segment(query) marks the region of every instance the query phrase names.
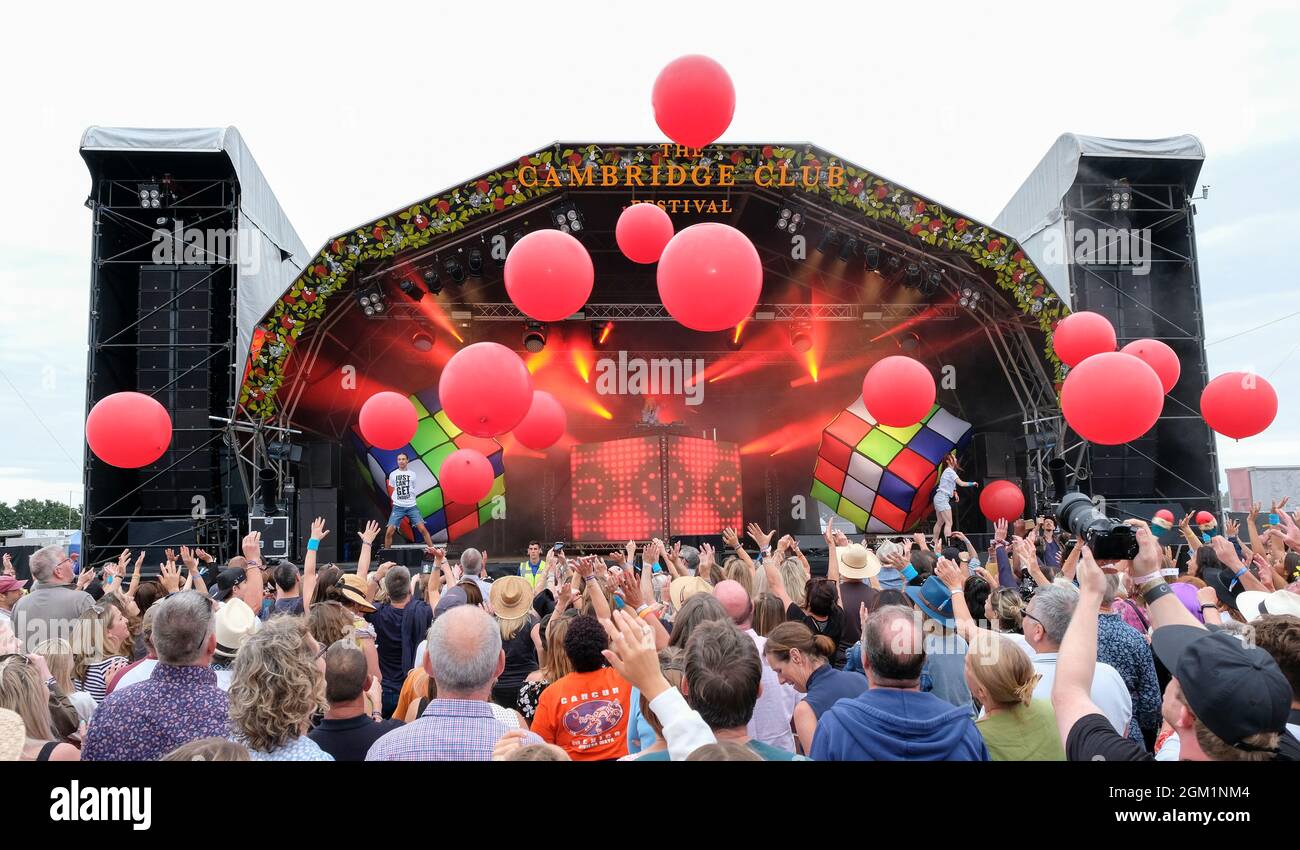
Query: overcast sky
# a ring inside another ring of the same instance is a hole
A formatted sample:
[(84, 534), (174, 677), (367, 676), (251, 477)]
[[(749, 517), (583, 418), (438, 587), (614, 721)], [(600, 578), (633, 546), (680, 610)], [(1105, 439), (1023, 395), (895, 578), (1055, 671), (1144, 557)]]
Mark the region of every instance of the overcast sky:
[(989, 223), (1062, 131), (1131, 139), (1195, 133), (1208, 151), (1201, 181), (1213, 187), (1197, 218), (1211, 373), (1250, 368), (1270, 378), (1282, 399), (1278, 421), (1264, 435), (1238, 443), (1220, 439), (1220, 466), (1291, 464), (1300, 459), (1300, 315), (1225, 342), (1220, 339), (1300, 310), (1292, 247), (1300, 214), (1300, 112), (1295, 106), (1300, 83), (1300, 13), (1294, 3), (918, 3), (902, 5), (829, 3), (651, 4), (624, 15), (623, 4), (469, 4), (246, 3), (12, 4), (5, 9), (6, 46), (0, 64), (6, 87), (0, 251), (0, 500), (81, 498), (90, 234), (89, 179), (77, 147), (85, 126), (238, 127), (308, 249), (314, 252), (331, 235), (559, 139), (659, 140), (649, 104), (651, 83), (661, 66), (682, 53), (707, 52), (728, 67), (737, 87), (737, 110), (726, 140), (810, 141)]

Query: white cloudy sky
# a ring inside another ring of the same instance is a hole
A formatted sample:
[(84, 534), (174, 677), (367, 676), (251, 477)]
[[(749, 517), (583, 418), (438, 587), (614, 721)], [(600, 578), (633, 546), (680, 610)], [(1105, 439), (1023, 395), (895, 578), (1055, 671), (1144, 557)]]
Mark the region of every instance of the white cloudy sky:
[[(1300, 12), (1292, 2), (923, 3), (901, 4), (788, 3), (644, 4), (625, 16), (622, 4), (440, 4), (276, 3), (227, 0), (219, 4), (149, 3), (12, 4), (5, 9), (6, 49), (0, 53), (0, 77), (6, 81), (0, 256), (0, 498), (80, 499), (91, 213), (82, 206), (90, 183), (76, 146), (85, 126), (238, 126), (308, 248), (314, 251), (329, 235), (558, 139), (659, 139), (648, 102), (651, 83), (661, 65), (684, 52), (710, 53), (729, 69), (738, 87), (738, 107), (727, 139), (811, 141), (989, 222), (1062, 131), (1139, 139), (1194, 132), (1209, 152), (1201, 180), (1213, 187), (1197, 218), (1210, 343), (1297, 310), (1297, 274), (1289, 251), (1300, 215), (1300, 111), (1294, 107), (1300, 82)], [(1211, 372), (1252, 368), (1272, 379), (1283, 401), (1279, 419), (1265, 435), (1239, 444), (1220, 440), (1220, 465), (1287, 464), (1300, 460), (1300, 315), (1209, 348)]]

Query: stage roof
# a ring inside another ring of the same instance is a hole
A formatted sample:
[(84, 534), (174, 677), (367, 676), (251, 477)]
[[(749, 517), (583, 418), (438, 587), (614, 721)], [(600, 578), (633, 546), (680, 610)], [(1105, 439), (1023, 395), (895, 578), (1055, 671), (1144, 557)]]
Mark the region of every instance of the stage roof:
[(239, 216), (240, 246), (254, 246), (259, 256), (252, 262), (241, 261), (237, 266), (237, 333), (236, 360), (237, 374), (242, 374), (250, 347), (254, 328), (289, 288), (308, 260), (308, 252), (281, 207), (248, 147), (235, 127), (217, 128), (119, 128), (91, 126), (84, 132), (80, 146), (82, 156), (90, 163), (109, 157), (115, 152), (128, 153), (202, 154), (225, 153), (239, 182)]
[[(1050, 330), (1067, 309), (1028, 256), (1008, 234), (807, 143), (728, 143), (688, 152), (663, 143), (558, 142), (330, 239), (305, 266), (253, 329), (240, 315), (240, 338), (252, 337), (240, 395), (241, 408), (256, 419), (273, 416), (288, 359), (306, 328), (338, 310), (358, 308), (352, 294), (361, 276), (372, 282), (376, 267), (409, 274), (408, 258), (430, 263), (436, 253), (515, 228), (525, 215), (560, 202), (623, 198), (621, 202), (681, 197), (735, 201), (737, 217), (750, 197), (778, 207), (793, 203), (824, 228), (861, 228), (892, 252), (923, 256), (959, 274), (976, 276), (992, 287), (1003, 303), (1001, 310), (1039, 333), (1039, 355), (1048, 372), (1060, 373), (1050, 345)], [(666, 178), (674, 168), (691, 179), (673, 187)], [(593, 301), (601, 299), (602, 278), (598, 275)]]
[(1049, 260), (1045, 247), (1063, 224), (1063, 200), (1082, 172), (1086, 175), (1086, 159), (1119, 159), (1164, 160), (1176, 166), (1187, 194), (1193, 191), (1205, 154), (1202, 144), (1195, 136), (1185, 135), (1149, 140), (1114, 139), (1067, 133), (1060, 136), (994, 221), (994, 227), (1009, 234), (1018, 241), (1057, 294), (1069, 305), (1070, 295), (1067, 265)]

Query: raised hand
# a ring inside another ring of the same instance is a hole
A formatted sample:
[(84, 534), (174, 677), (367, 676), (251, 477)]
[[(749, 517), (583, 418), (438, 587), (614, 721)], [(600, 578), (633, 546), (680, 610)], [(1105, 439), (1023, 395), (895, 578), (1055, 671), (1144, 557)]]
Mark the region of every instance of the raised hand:
[(6, 552), (2, 555), (3, 565), (0, 569), (0, 574), (11, 576), (16, 576), (16, 571), (14, 566), (13, 566), (11, 554)]
[(994, 541), (1002, 541), (1006, 540), (1008, 527), (1007, 519), (1001, 518), (994, 523), (995, 532)]
[(961, 568), (951, 560), (944, 558), (938, 558), (934, 573), (944, 583), (947, 588), (955, 593), (962, 591), (964, 582)]
[(1240, 525), (1238, 522), (1230, 518), (1226, 518), (1224, 526), (1224, 535), (1230, 538), (1238, 536)]
[(96, 573), (93, 567), (85, 567), (78, 576), (76, 584), (77, 589), (84, 590), (95, 578)]
[(729, 527), (722, 530), (722, 538), (725, 546), (732, 549), (740, 548), (739, 538), (737, 532), (733, 529)]
[(996, 574), (982, 566), (975, 568), (974, 573), (988, 583), (991, 590), (995, 590), (999, 587), (999, 583)]
[[(1078, 580), (1081, 592), (1090, 592), (1099, 597), (1103, 597), (1106, 589), (1106, 576), (1094, 558), (1090, 550), (1086, 545), (1081, 543), (1081, 552), (1076, 571), (1076, 579)], [(1154, 537), (1147, 532), (1147, 537), (1154, 541)]]
[(1294, 551), (1300, 551), (1300, 527), (1294, 518), (1284, 512), (1279, 514), (1279, 534), (1283, 539), (1286, 545)]
[(712, 566), (716, 564), (714, 547), (704, 541), (700, 546), (700, 564), (701, 570), (706, 564)]
[(763, 532), (761, 527), (756, 523), (750, 522), (747, 527), (747, 534), (756, 544), (761, 549), (767, 548), (770, 544), (772, 538), (775, 534), (775, 530), (768, 532)]
[[(381, 527), (375, 520), (368, 520), (365, 529), (357, 533), (363, 545), (368, 545), (372, 546), (379, 533)], [(313, 533), (315, 530), (315, 524), (313, 524)]]
[(326, 526), (325, 520), (321, 517), (318, 517), (313, 520), (311, 527), (311, 539), (322, 540), (330, 533)]
[(180, 548), (180, 560), (188, 572), (192, 572), (198, 570), (198, 561), (188, 546), (182, 545)]
[(624, 567), (627, 562), (625, 554), (622, 550), (617, 550), (608, 554), (607, 558), (617, 566)]
[(204, 550), (205, 549), (197, 548), (193, 551), (197, 558), (205, 563), (212, 563), (216, 559)]
[(160, 571), (159, 580), (161, 585), (168, 594), (173, 594), (179, 591), (181, 582), (179, 571), (174, 561), (168, 561), (160, 564)]
[(250, 531), (243, 539), (241, 545), (241, 550), (243, 555), (247, 560), (260, 562), (261, 554), (261, 534), (257, 531)]
[(611, 620), (601, 620), (602, 624), (610, 638), (609, 647), (601, 653), (615, 670), (643, 693), (650, 691), (662, 692), (662, 687), (653, 687), (662, 680), (653, 629), (642, 620), (623, 611), (615, 611)]

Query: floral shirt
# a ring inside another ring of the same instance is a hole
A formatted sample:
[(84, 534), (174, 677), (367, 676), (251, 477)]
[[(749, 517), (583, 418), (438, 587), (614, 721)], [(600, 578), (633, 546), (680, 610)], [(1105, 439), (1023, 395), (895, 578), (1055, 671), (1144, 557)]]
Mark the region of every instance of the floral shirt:
[(1097, 660), (1108, 664), (1118, 672), (1126, 685), (1132, 700), (1133, 711), (1129, 726), (1128, 738), (1139, 743), (1143, 742), (1142, 729), (1153, 731), (1160, 725), (1162, 697), (1151, 650), (1142, 634), (1128, 624), (1117, 614), (1100, 614), (1098, 625)]
[(106, 697), (95, 712), (88, 728), (81, 756), (83, 761), (155, 761), (185, 743), (207, 737), (225, 737), (228, 733), (228, 696), (217, 684), (215, 673), (210, 668), (189, 666), (181, 667), (158, 663), (149, 679), (115, 691)]
[[(252, 761), (335, 761), (334, 757), (319, 747), (317, 743), (309, 737), (304, 735), (269, 752), (260, 752), (248, 746), (249, 756)], [(248, 745), (236, 738), (235, 740)]]

